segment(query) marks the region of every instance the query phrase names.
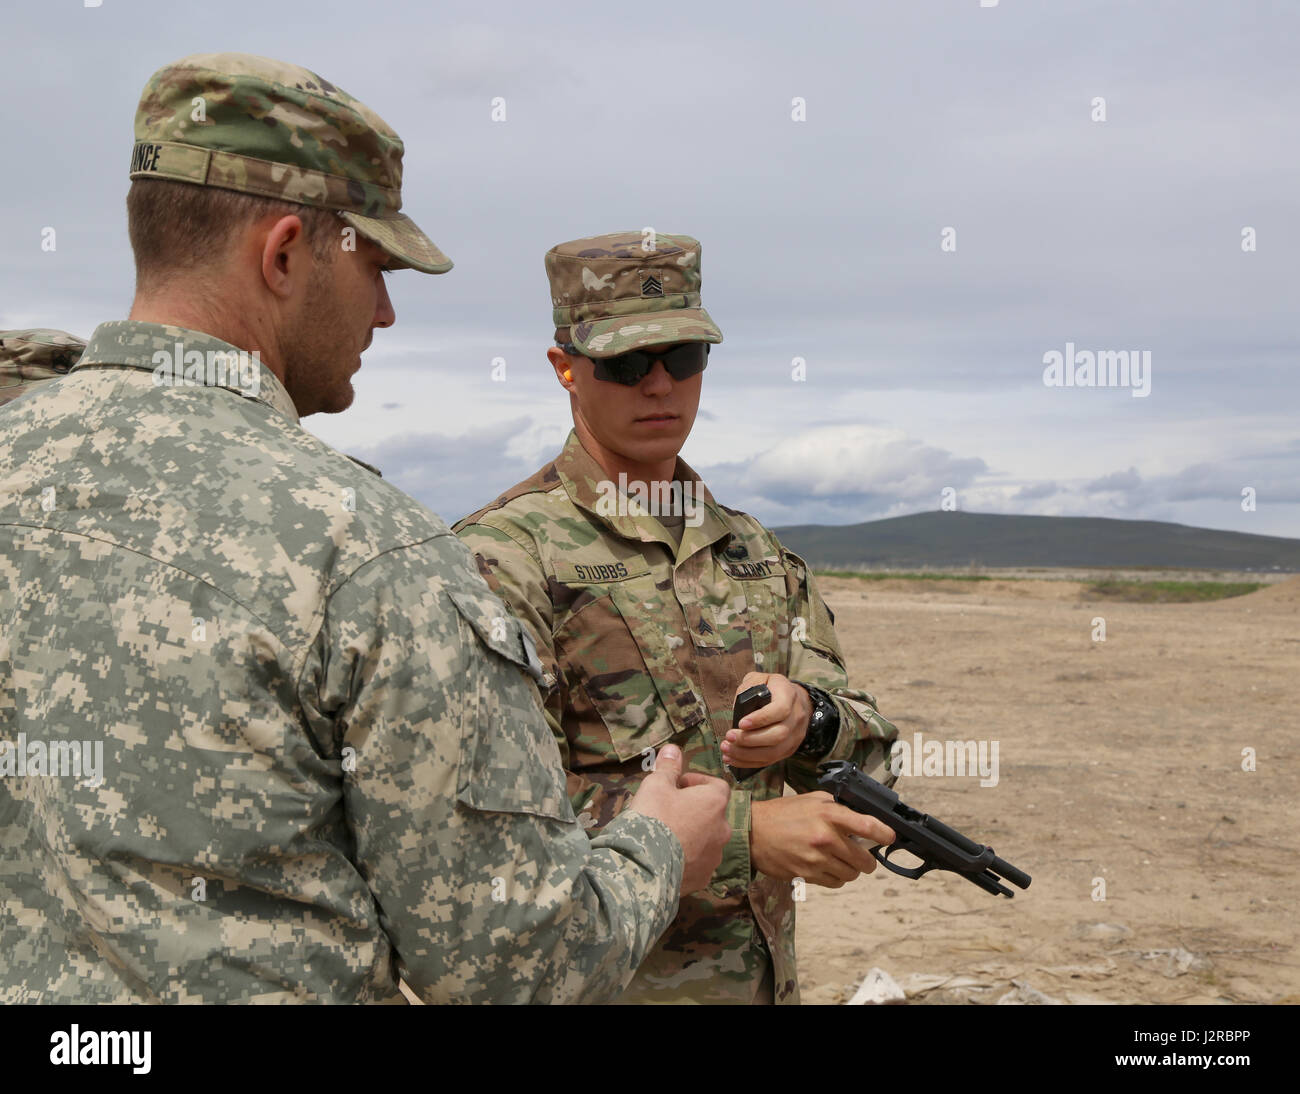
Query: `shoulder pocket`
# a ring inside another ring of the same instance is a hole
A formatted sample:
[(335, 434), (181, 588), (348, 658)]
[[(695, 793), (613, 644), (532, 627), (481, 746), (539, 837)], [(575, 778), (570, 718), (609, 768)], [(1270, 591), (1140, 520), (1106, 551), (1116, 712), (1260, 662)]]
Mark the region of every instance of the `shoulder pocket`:
[(476, 810), (530, 814), (565, 821), (573, 819), (557, 745), (545, 719), (533, 681), (541, 677), (541, 666), (527, 632), (499, 599), (484, 590), (448, 589), (448, 594), (463, 622), (464, 637), (487, 648), (468, 660), (467, 705), (459, 720), (461, 732), (457, 795), (461, 802)]
[(793, 594), (804, 603), (808, 617), (795, 619), (791, 636), (794, 641), (829, 658), (843, 669), (846, 664), (834, 629), (834, 615), (818, 589), (811, 570), (802, 558), (786, 548), (781, 547), (781, 556), (794, 582)]
[(542, 667), (533, 642), (527, 631), (500, 600), (487, 591), (471, 591), (451, 588), (448, 593), (462, 616), (486, 646), (523, 669), (536, 681), (541, 681)]

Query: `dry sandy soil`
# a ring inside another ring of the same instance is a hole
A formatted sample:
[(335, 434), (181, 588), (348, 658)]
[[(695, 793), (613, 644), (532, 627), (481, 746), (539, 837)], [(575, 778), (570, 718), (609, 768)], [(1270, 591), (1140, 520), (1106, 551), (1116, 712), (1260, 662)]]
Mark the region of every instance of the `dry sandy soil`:
[[(1300, 713), (1300, 577), (1243, 596), (1211, 603), (1147, 605), (1089, 599), (1077, 581), (871, 581), (824, 578), (821, 587), (834, 612), (854, 684), (871, 690), (905, 738), (999, 741), (998, 785), (982, 788), (979, 777), (903, 777), (897, 787), (904, 801), (982, 842), (1033, 877), (1032, 887), (1010, 899), (990, 895), (955, 875), (936, 873), (911, 881), (879, 869), (836, 891), (810, 887), (799, 913), (797, 940), (804, 1003), (845, 1002), (874, 966), (901, 982), (910, 1003), (1030, 1001), (1137, 1003), (1300, 1003), (1297, 902), (1300, 891)], [(1096, 616), (1105, 617), (1106, 641), (1092, 640)], [(1243, 770), (1243, 749), (1254, 749), (1254, 771)]]

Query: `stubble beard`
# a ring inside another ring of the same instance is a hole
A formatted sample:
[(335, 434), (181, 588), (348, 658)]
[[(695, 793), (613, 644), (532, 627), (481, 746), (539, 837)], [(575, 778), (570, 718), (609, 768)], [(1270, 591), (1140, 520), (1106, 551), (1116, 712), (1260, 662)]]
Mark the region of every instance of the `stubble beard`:
[(316, 413), (340, 413), (351, 405), (355, 396), (350, 380), (353, 371), (351, 358), (344, 356), (345, 348), (351, 344), (341, 320), (330, 259), (320, 261), (314, 268), (302, 310), (287, 334), (283, 351), (286, 378), (292, 377), (294, 385), (290, 392), (301, 416)]

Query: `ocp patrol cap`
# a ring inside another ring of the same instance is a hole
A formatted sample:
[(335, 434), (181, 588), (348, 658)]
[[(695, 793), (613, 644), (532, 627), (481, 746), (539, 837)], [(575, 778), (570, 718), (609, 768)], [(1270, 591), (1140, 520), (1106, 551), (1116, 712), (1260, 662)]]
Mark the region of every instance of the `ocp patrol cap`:
[(701, 244), (690, 236), (657, 233), (648, 229), (579, 239), (556, 245), (544, 256), (553, 305), (553, 318), (559, 340), (571, 342), (583, 355), (595, 358), (611, 357), (641, 346), (692, 341), (716, 344), (724, 340), (721, 331), (701, 305)]
[(80, 357), (86, 346), (86, 341), (66, 332), (50, 329), (0, 330), (0, 405), (10, 402), (33, 388), (67, 373)]
[(445, 273), (453, 263), (408, 216), (400, 212), (403, 142), (372, 109), (309, 70), (283, 62), (240, 53), (195, 54), (157, 70), (145, 86), (136, 114), (130, 172), (131, 179), (160, 178), (225, 189), (337, 211), (341, 218), (391, 256), (390, 268), (412, 268), (428, 273)]

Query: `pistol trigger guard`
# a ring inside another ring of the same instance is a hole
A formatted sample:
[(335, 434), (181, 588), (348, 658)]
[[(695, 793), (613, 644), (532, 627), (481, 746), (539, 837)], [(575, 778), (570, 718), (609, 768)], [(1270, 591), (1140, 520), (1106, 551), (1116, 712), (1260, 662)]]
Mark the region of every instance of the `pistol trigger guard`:
[(889, 855), (893, 850), (904, 849), (916, 855), (917, 851), (908, 844), (895, 842), (885, 849), (880, 846), (871, 849), (871, 853), (878, 862), (897, 875), (912, 879), (920, 878), (926, 873), (935, 868), (935, 864), (923, 860), (919, 867), (906, 867), (889, 862)]

